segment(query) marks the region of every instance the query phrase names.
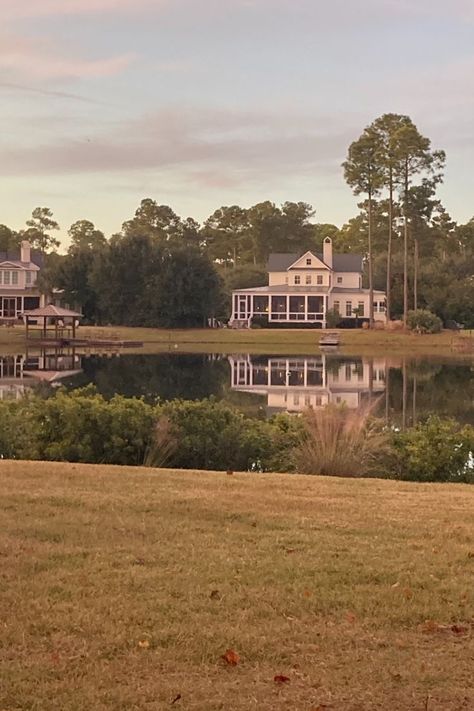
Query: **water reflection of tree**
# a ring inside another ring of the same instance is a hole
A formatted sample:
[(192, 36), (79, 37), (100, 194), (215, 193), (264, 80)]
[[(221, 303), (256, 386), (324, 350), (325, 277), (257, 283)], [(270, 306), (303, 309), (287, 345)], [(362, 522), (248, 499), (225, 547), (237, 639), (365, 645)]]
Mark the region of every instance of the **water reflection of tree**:
[(404, 411), (407, 426), (426, 418), (433, 413), (447, 417), (453, 417), (461, 422), (474, 423), (474, 374), (470, 365), (457, 363), (447, 364), (434, 364), (423, 361), (406, 361), (405, 368), (390, 368), (387, 379), (388, 387), (386, 394), (386, 414), (391, 421), (402, 426)]
[(161, 354), (159, 355), (123, 355), (109, 359), (93, 357), (83, 360), (84, 382), (92, 382), (105, 397), (111, 397), (115, 394), (121, 394), (128, 397), (141, 396), (150, 401), (159, 397), (166, 400), (175, 398), (190, 399), (202, 399), (214, 395), (220, 398), (224, 384), (228, 379), (228, 364), (226, 360), (213, 358), (208, 355), (198, 354), (187, 355)]

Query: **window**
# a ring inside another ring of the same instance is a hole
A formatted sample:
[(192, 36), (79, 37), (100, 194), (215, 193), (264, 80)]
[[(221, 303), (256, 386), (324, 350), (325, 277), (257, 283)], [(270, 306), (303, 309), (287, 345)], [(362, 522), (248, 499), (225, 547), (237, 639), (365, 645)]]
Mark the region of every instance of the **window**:
[(289, 278), (287, 275), (285, 278), (285, 284), (288, 284), (289, 282)]
[(305, 280), (306, 285), (311, 285), (311, 280), (312, 282), (311, 275), (307, 274), (309, 275), (306, 275)]
[(333, 309), (335, 313), (340, 313), (340, 302), (338, 301), (334, 301)]
[(323, 275), (317, 275), (317, 285), (322, 285), (323, 283)]
[(32, 281), (32, 272), (30, 271), (26, 271), (26, 285), (31, 285)]
[(294, 283), (295, 285), (299, 285), (301, 283), (301, 279), (300, 275), (295, 275), (294, 279)]
[(337, 279), (337, 283), (340, 284), (343, 282), (343, 278), (340, 276), (338, 276)]
[(350, 317), (353, 315), (352, 312), (352, 301), (346, 301), (346, 317)]
[(17, 271), (13, 271), (11, 272), (11, 276), (12, 284), (14, 285), (18, 285), (18, 273)]
[(4, 271), (3, 274), (3, 281), (4, 285), (10, 285), (10, 272), (8, 271)]
[(374, 309), (374, 313), (377, 313), (378, 311), (378, 302), (374, 301), (373, 303)]
[(358, 304), (358, 313), (359, 317), (363, 317), (364, 315), (364, 303), (363, 301), (359, 301)]
[(311, 265), (311, 258), (307, 258), (306, 261), (306, 265), (309, 266)]

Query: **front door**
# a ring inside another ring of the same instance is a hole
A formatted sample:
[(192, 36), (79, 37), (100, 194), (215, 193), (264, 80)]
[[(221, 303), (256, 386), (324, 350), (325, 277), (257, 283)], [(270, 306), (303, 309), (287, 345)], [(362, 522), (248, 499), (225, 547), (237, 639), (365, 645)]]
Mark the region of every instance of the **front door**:
[(3, 301), (2, 316), (5, 318), (16, 318), (16, 298), (5, 298), (5, 297), (1, 300)]
[(239, 308), (238, 310), (240, 319), (245, 319), (248, 317), (247, 308), (247, 296), (239, 296)]

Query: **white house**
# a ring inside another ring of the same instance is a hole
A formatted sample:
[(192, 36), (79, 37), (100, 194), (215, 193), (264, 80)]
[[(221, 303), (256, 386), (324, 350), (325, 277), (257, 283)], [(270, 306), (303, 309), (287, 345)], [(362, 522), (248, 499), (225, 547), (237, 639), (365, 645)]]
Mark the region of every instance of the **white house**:
[[(306, 325), (326, 329), (326, 314), (328, 310), (338, 311), (345, 325), (355, 324), (357, 318), (359, 322), (369, 318), (369, 290), (362, 287), (363, 256), (354, 254), (333, 254), (332, 240), (328, 237), (324, 240), (322, 256), (310, 250), (303, 254), (271, 254), (268, 263), (269, 280), (267, 286), (234, 290), (232, 294), (232, 315), (229, 322), (231, 326), (250, 326), (253, 320), (265, 324)], [(384, 291), (374, 291), (374, 319), (382, 322), (386, 320)]]
[(32, 310), (44, 305), (44, 299), (37, 287), (37, 278), (43, 264), (43, 253), (31, 250), (29, 242), (23, 241), (18, 252), (0, 252), (0, 320), (13, 321), (17, 319), (27, 310)]

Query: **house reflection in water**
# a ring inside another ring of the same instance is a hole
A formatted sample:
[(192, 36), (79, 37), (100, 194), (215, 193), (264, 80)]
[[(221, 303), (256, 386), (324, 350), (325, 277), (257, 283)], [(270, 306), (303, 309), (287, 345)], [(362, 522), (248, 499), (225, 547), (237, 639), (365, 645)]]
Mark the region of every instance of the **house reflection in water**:
[(322, 354), (315, 356), (293, 357), (229, 356), (231, 370), (231, 388), (236, 391), (267, 396), (268, 412), (285, 411), (297, 413), (309, 407), (320, 408), (330, 403), (339, 404), (345, 403), (348, 408), (356, 408), (373, 395), (379, 395), (384, 392), (387, 373), (387, 363), (385, 359), (342, 357)]
[(53, 387), (59, 385), (62, 380), (76, 375), (82, 372), (81, 363), (81, 356), (77, 355), (73, 349), (62, 349), (46, 350), (42, 349), (31, 353), (12, 355), (0, 355), (0, 400), (14, 400), (20, 398), (38, 382), (44, 382), (49, 384)]

